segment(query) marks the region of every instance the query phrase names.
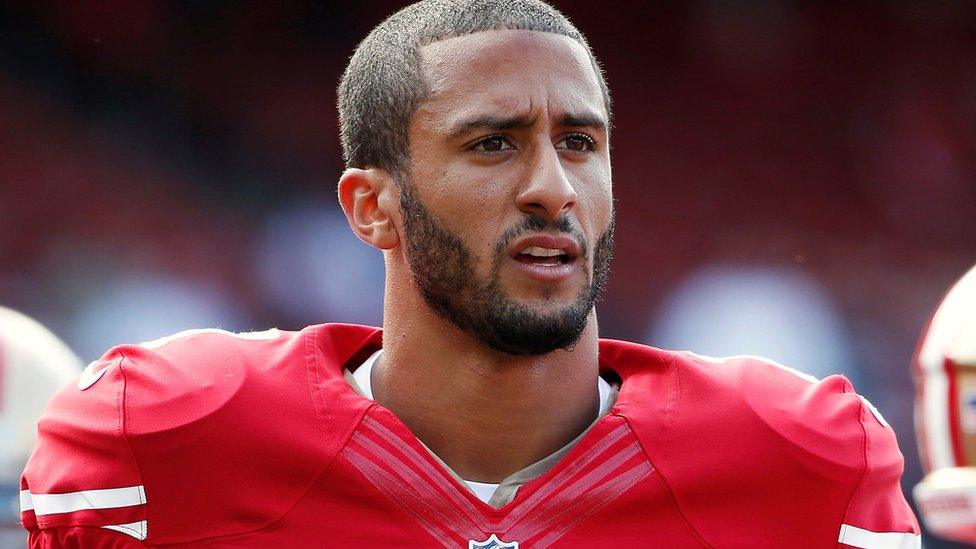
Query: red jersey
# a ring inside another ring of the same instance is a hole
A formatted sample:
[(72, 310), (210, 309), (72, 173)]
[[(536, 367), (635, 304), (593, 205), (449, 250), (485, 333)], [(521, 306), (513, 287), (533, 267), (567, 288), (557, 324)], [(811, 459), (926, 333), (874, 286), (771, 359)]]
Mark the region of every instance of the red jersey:
[(321, 325), (294, 332), (235, 334), (213, 330), (190, 332), (145, 345), (116, 347), (88, 368), (79, 381), (56, 394), (39, 426), (41, 438), (22, 478), (22, 518), (33, 547), (136, 547), (147, 545), (210, 547), (421, 547), (488, 548), (591, 547), (610, 542), (619, 547), (919, 547), (919, 528), (899, 486), (903, 463), (892, 431), (840, 375), (819, 382), (757, 358), (712, 359), (611, 340), (600, 341), (600, 371), (621, 381), (617, 402), (551, 470), (521, 486), (511, 502), (497, 510), (481, 501), (444, 468), (388, 409), (357, 394), (343, 378), (343, 367), (354, 368), (382, 345), (380, 329), (347, 325)]

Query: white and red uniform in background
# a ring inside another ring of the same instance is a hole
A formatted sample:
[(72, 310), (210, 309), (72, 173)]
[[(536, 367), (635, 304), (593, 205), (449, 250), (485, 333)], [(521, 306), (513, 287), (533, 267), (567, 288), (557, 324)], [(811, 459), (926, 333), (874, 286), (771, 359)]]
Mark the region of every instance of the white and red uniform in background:
[(916, 386), (916, 428), (923, 465), (928, 475), (915, 487), (914, 495), (925, 524), (934, 533), (945, 538), (976, 544), (976, 267), (951, 288), (935, 312), (920, 339), (912, 365)]
[(31, 547), (136, 547), (167, 544), (198, 547), (517, 547), (523, 549), (547, 547), (811, 547), (918, 548), (919, 527), (898, 485), (904, 464), (891, 429), (842, 376), (820, 381), (758, 358), (741, 357), (720, 360), (611, 340), (600, 340), (600, 372), (621, 385), (615, 404), (551, 470), (521, 485), (512, 501), (498, 509), (485, 504), (455, 478), (389, 410), (355, 392), (344, 379), (343, 368), (354, 369), (382, 345), (381, 329), (348, 325), (321, 325), (294, 332), (229, 333), (212, 330), (192, 332), (144, 345), (116, 347), (56, 396), (40, 424), (40, 442), (22, 478), (23, 524), (30, 532)]
[(36, 443), (36, 425), (50, 397), (79, 373), (83, 367), (80, 359), (58, 338), (38, 322), (16, 311), (0, 306), (0, 547), (23, 546), (26, 537), (19, 524), (18, 502), (19, 498), (18, 486), (23, 469)]

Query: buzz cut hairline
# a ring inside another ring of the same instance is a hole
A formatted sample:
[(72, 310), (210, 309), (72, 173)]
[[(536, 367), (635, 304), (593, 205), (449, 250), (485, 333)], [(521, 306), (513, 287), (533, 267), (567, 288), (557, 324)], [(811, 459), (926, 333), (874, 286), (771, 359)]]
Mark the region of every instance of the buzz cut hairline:
[(395, 176), (406, 174), (410, 153), (408, 130), (411, 119), (417, 108), (429, 95), (430, 87), (424, 76), (422, 50), (425, 46), (446, 39), (494, 30), (522, 30), (553, 33), (567, 37), (584, 46), (601, 89), (607, 119), (605, 124), (610, 125), (611, 100), (602, 69), (583, 35), (563, 14), (542, 0), (423, 0), (400, 10), (375, 27), (357, 47), (342, 76), (338, 89), (338, 103), (341, 143), (346, 167), (361, 168), (374, 167), (383, 168)]

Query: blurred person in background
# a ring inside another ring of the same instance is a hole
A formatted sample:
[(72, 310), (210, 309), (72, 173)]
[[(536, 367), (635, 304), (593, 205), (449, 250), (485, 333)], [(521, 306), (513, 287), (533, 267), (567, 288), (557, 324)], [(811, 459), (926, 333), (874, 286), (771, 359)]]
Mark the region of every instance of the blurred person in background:
[(356, 236), (385, 253), (384, 329), (331, 323), (296, 332), (196, 330), (146, 343), (116, 347), (85, 369), (76, 389), (62, 392), (48, 410), (37, 451), (26, 468), (22, 518), (34, 547), (134, 547), (175, 543), (214, 547), (422, 546), (523, 548), (615, 543), (623, 547), (794, 546), (799, 538), (809, 547), (918, 547), (918, 526), (899, 488), (902, 461), (893, 432), (880, 414), (839, 375), (821, 381), (754, 356), (717, 359), (599, 338), (595, 305), (608, 275), (615, 226), (610, 161), (610, 101), (603, 75), (584, 37), (559, 12), (537, 0), (427, 0), (404, 9), (377, 27), (357, 49), (340, 84), (339, 107), (347, 169), (339, 181), (339, 201)]
[(934, 534), (949, 539), (976, 545), (976, 266), (952, 287), (936, 310), (922, 334), (912, 365), (917, 388), (916, 405), (916, 426), (919, 448), (926, 475), (915, 487), (914, 496), (925, 524)]
[(82, 368), (79, 358), (56, 336), (38, 322), (16, 311), (0, 306), (0, 547), (22, 547), (27, 539), (19, 520), (20, 476), (37, 439), (37, 423), (51, 395), (79, 374)]

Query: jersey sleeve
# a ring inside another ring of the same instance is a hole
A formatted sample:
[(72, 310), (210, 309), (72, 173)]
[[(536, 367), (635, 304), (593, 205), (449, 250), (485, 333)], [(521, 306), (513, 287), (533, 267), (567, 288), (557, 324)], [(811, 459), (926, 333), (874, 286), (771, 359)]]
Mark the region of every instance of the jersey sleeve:
[(838, 546), (844, 548), (850, 547), (863, 548), (886, 547), (901, 549), (917, 548), (921, 546), (919, 525), (903, 494), (900, 483), (904, 467), (903, 457), (898, 448), (894, 432), (874, 406), (866, 399), (857, 395), (852, 390), (844, 396), (855, 396), (860, 402), (860, 421), (863, 432), (863, 471), (859, 482), (849, 502), (838, 537)]
[[(139, 467), (124, 433), (125, 374), (123, 367), (127, 356), (119, 349), (113, 349), (86, 369), (79, 378), (56, 393), (38, 424), (38, 442), (21, 479), (21, 522), (30, 531), (31, 546), (36, 547), (71, 547), (78, 540), (92, 539), (85, 526), (99, 533), (105, 532), (106, 547), (117, 547), (125, 536), (134, 542), (144, 540), (147, 534), (146, 494)], [(78, 542), (82, 545), (102, 547), (101, 543), (94, 545)]]
[(761, 417), (764, 425), (778, 434), (780, 442), (767, 448), (786, 462), (779, 464), (798, 478), (809, 477), (805, 485), (789, 494), (795, 511), (789, 514), (795, 529), (810, 525), (824, 546), (829, 538), (838, 548), (891, 549), (919, 548), (921, 542), (919, 524), (899, 485), (905, 464), (894, 432), (878, 410), (865, 398), (857, 393), (849, 380), (840, 375), (831, 375), (821, 380), (771, 361), (754, 357), (734, 357), (726, 362), (742, 374), (741, 382), (751, 411)]
[(145, 548), (143, 544), (129, 535), (103, 528), (73, 527), (69, 528), (48, 528), (43, 530), (36, 528), (29, 528), (28, 549), (128, 549)]
[[(190, 330), (146, 343), (116, 347), (92, 364), (73, 382), (54, 395), (38, 426), (38, 443), (21, 479), (21, 519), (24, 526), (44, 540), (96, 535), (99, 540), (118, 540), (116, 533), (148, 546), (195, 542), (204, 538), (235, 535), (274, 523), (289, 512), (301, 498), (336, 442), (322, 435), (323, 419), (315, 414), (308, 378), (307, 345), (310, 332), (287, 333), (276, 330), (237, 334), (215, 329)], [(280, 413), (267, 413), (282, 402), (290, 402)]]

